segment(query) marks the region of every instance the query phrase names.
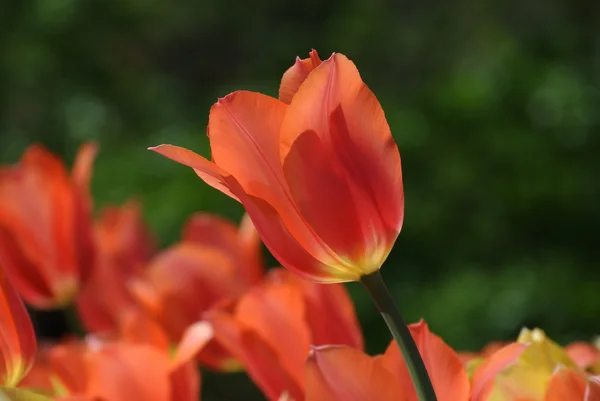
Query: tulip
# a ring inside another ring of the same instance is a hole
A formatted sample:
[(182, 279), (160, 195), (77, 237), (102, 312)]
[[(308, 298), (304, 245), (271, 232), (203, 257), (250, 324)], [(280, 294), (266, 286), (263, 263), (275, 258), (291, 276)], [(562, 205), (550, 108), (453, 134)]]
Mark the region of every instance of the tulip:
[(12, 285), (4, 270), (0, 267), (0, 361), (0, 385), (8, 387), (15, 387), (28, 372), (33, 364), (37, 348), (34, 330), (24, 305)]
[(3, 167), (0, 171), (0, 263), (9, 273), (17, 290), (26, 302), (37, 308), (48, 309), (66, 306), (78, 292), (81, 286), (91, 274), (95, 261), (91, 221), (91, 201), (88, 189), (91, 172), (91, 164), (96, 152), (95, 146), (88, 144), (80, 148), (71, 176), (61, 160), (39, 145), (34, 145), (27, 149), (19, 163), (13, 166)]
[(343, 344), (360, 350), (363, 346), (362, 334), (349, 297), (343, 286), (337, 285), (323, 286), (302, 280), (283, 269), (275, 269), (270, 272), (263, 282), (250, 290), (240, 299), (232, 312), (217, 310), (207, 312), (205, 316), (207, 320), (213, 327), (215, 339), (235, 357), (239, 360), (255, 383), (259, 386), (269, 400), (278, 400), (284, 393), (289, 398), (302, 401), (305, 387), (304, 363), (312, 345)]
[(402, 227), (404, 212), (404, 199), (400, 155), (378, 100), (364, 83), (355, 65), (342, 54), (334, 54), (323, 63), (313, 50), (309, 60), (299, 60), (283, 75), (279, 100), (259, 93), (244, 91), (237, 91), (221, 99), (210, 109), (208, 129), (212, 162), (187, 149), (171, 145), (162, 145), (150, 149), (173, 160), (190, 167), (209, 185), (241, 202), (254, 223), (266, 246), (283, 266), (310, 280), (322, 283), (335, 283), (359, 281), (365, 286), (374, 300), (410, 367), (409, 371), (421, 401), (435, 401), (435, 395), (422, 360), (406, 326), (379, 274), (379, 270), (386, 259)]
[(140, 205), (136, 202), (131, 201), (120, 207), (110, 207), (103, 209), (95, 226), (95, 235), (97, 247), (98, 263), (89, 280), (77, 298), (76, 303), (79, 315), (85, 327), (91, 332), (102, 332), (116, 329), (122, 312), (136, 306), (137, 302), (129, 290), (128, 282), (141, 274), (143, 268), (155, 252), (155, 241), (141, 217)]
[[(363, 82), (354, 64), (341, 54), (335, 54), (307, 74), (295, 93), (290, 93), (290, 80), (301, 81), (301, 74), (288, 70), (282, 81), (284, 101), (254, 92), (237, 91), (219, 100), (210, 111), (208, 129), (212, 153), (212, 162), (186, 149), (170, 145), (159, 146), (151, 150), (193, 168), (204, 181), (243, 204), (266, 245), (283, 266), (314, 281), (331, 282), (359, 281), (362, 277), (378, 270), (388, 255), (402, 226), (404, 197), (399, 153), (378, 100)], [(313, 52), (311, 68), (318, 63), (318, 56)], [(305, 68), (300, 61), (293, 69)]]
[[(131, 281), (130, 288), (137, 301), (166, 331), (171, 341), (178, 341), (188, 326), (200, 319), (205, 311), (218, 307), (226, 307), (233, 302), (262, 277), (264, 268), (260, 254), (260, 241), (249, 218), (243, 218), (239, 228), (227, 220), (206, 214), (196, 214), (186, 223), (182, 241), (156, 255), (149, 263), (143, 274)], [(203, 364), (216, 370), (233, 370), (238, 368), (229, 355), (215, 343), (210, 343), (199, 356)]]

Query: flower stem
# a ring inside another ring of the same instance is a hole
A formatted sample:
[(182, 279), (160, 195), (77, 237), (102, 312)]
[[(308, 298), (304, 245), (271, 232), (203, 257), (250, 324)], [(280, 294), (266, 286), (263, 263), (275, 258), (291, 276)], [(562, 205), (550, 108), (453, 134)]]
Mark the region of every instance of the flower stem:
[(418, 349), (406, 324), (395, 304), (381, 276), (379, 269), (376, 272), (363, 276), (361, 281), (375, 303), (397, 344), (403, 356), (418, 397), (418, 401), (437, 401), (436, 396), (425, 366)]

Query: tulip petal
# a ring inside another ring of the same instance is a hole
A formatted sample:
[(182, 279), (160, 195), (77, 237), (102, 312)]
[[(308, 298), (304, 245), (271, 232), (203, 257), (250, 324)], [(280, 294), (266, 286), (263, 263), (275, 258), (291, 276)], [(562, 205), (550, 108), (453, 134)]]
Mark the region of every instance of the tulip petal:
[(382, 109), (377, 99), (363, 82), (354, 64), (341, 54), (335, 54), (311, 73), (304, 82), (287, 110), (281, 130), (281, 162), (287, 159), (296, 141), (311, 130), (317, 134), (333, 159), (332, 163), (339, 166), (350, 186), (360, 214), (363, 230), (366, 236), (374, 231), (386, 240), (385, 247), (389, 247), (396, 237), (402, 225), (404, 200), (399, 150), (394, 142)]
[(88, 360), (88, 380), (87, 393), (101, 399), (116, 401), (144, 400), (151, 401), (170, 401), (169, 363), (167, 355), (151, 346), (128, 344), (112, 344), (91, 353)]
[(239, 200), (230, 190), (225, 182), (224, 177), (228, 174), (215, 164), (201, 156), (187, 149), (182, 147), (164, 144), (154, 147), (150, 147), (149, 149), (181, 164), (191, 167), (202, 180), (212, 187), (232, 198), (239, 201)]
[(286, 268), (305, 278), (316, 282), (327, 283), (358, 281), (361, 277), (356, 273), (337, 265), (326, 265), (308, 253), (306, 248), (302, 247), (293, 235), (286, 228), (279, 215), (273, 207), (261, 199), (257, 198), (252, 198), (240, 192), (243, 204), (260, 234), (265, 245), (276, 259)]
[(343, 346), (325, 346), (314, 348), (306, 364), (306, 401), (362, 401), (366, 400), (391, 401), (400, 401), (409, 400), (403, 390), (398, 384), (393, 374), (386, 369), (381, 358), (372, 358), (358, 350)]
[(9, 281), (5, 271), (0, 266), (0, 363), (0, 384), (10, 387), (16, 386), (32, 367), (37, 349), (36, 339), (33, 326), (24, 305)]
[[(467, 401), (470, 393), (469, 379), (456, 352), (449, 347), (440, 337), (430, 332), (426, 323), (422, 321), (416, 324), (409, 325), (410, 330), (425, 364), (439, 401)], [(392, 341), (385, 354), (383, 360), (386, 367), (395, 374), (402, 388), (406, 389), (409, 401), (418, 399), (405, 362), (396, 343)]]
[(313, 49), (309, 54), (309, 58), (301, 59), (297, 56), (295, 64), (288, 69), (283, 75), (279, 90), (279, 99), (286, 104), (290, 104), (294, 96), (302, 84), (313, 70), (321, 64), (321, 61), (315, 49)]
[(288, 392), (293, 399), (303, 400), (303, 392), (299, 384), (284, 370), (275, 367), (281, 366), (281, 361), (275, 351), (253, 331), (245, 327), (239, 322), (225, 313), (216, 310), (207, 313), (205, 317), (212, 326), (214, 331), (215, 337), (222, 345), (244, 365), (250, 378), (255, 382), (269, 400), (275, 401), (283, 393)]
[(204, 311), (228, 298), (239, 296), (246, 287), (236, 279), (236, 267), (229, 254), (224, 253), (220, 250), (201, 246), (190, 242), (178, 244), (162, 252), (155, 257), (147, 268), (143, 277), (132, 281), (130, 288), (139, 301), (143, 304), (147, 311), (153, 315), (167, 331), (170, 337), (176, 341), (180, 339), (187, 327), (198, 320)]
[(79, 148), (72, 170), (71, 176), (76, 186), (84, 193), (88, 193), (93, 169), (93, 163), (98, 152), (98, 148), (96, 144), (92, 143), (86, 143)]
[(209, 323), (205, 322), (196, 322), (188, 327), (184, 333), (177, 347), (174, 358), (171, 363), (171, 368), (176, 369), (195, 358), (196, 354), (213, 338), (213, 330)]
[[(221, 99), (211, 108), (208, 131), (214, 162), (233, 177), (244, 193), (251, 199), (260, 199), (272, 207), (280, 217), (286, 228), (297, 242), (316, 259), (328, 265), (345, 263), (313, 229), (304, 219), (289, 192), (288, 184), (285, 180), (279, 154), (279, 132), (287, 106), (278, 100), (259, 93), (243, 91), (237, 91)], [(243, 204), (256, 225), (257, 215), (249, 211), (247, 205)], [(234, 190), (230, 181), (229, 188), (237, 194), (240, 190)], [(258, 231), (264, 236), (263, 232), (257, 224)]]
[(584, 369), (588, 368), (600, 360), (600, 350), (591, 344), (584, 342), (577, 342), (568, 345), (564, 348), (569, 357), (575, 362), (577, 366)]
[[(336, 165), (336, 161), (314, 131), (308, 130), (298, 137), (293, 144), (284, 162), (284, 173), (292, 196), (304, 219), (327, 244), (339, 255), (346, 260), (361, 260), (365, 253), (364, 245), (371, 239), (366, 238), (359, 221), (360, 214), (352, 196), (351, 190), (340, 168)], [(356, 274), (360, 275), (362, 271), (358, 270)]]
[(507, 345), (495, 352), (487, 358), (479, 365), (472, 378), (472, 401), (483, 401), (487, 400), (492, 389), (496, 375), (509, 366), (515, 363), (527, 348), (527, 344), (513, 343)]
[(270, 279), (274, 281), (282, 281), (300, 289), (304, 295), (306, 315), (312, 336), (311, 344), (319, 346), (324, 345), (346, 345), (361, 350), (364, 346), (362, 331), (356, 315), (353, 303), (345, 287), (341, 284), (322, 285), (308, 280), (304, 280), (284, 269), (274, 269), (269, 272)]
[(253, 330), (273, 348), (280, 358), (283, 367), (297, 383), (304, 384), (303, 366), (310, 349), (311, 338), (308, 325), (305, 320), (306, 311), (302, 292), (294, 286), (279, 282), (268, 282), (253, 289), (239, 301), (236, 311), (237, 320), (246, 327)]
[(587, 381), (583, 372), (578, 372), (568, 369), (559, 369), (553, 375), (546, 390), (546, 395), (543, 401), (584, 401), (586, 398)]
[(264, 272), (260, 244), (260, 238), (247, 214), (245, 218), (246, 223), (239, 229), (227, 219), (209, 213), (196, 213), (189, 218), (183, 229), (183, 240), (193, 242), (200, 245), (214, 247), (232, 255), (236, 260), (236, 264), (238, 268), (238, 275), (242, 281), (249, 285), (253, 284), (261, 278)]

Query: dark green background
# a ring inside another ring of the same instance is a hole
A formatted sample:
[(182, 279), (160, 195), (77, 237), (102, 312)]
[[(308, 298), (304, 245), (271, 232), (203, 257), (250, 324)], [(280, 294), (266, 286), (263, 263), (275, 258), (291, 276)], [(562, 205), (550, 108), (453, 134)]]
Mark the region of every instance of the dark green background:
[[(560, 342), (589, 338), (597, 332), (600, 313), (599, 227), (600, 219), (600, 4), (596, 1), (432, 1), (418, 2), (371, 0), (289, 2), (270, 0), (247, 1), (137, 0), (0, 0), (0, 161), (13, 163), (27, 145), (38, 140), (71, 160), (78, 145), (84, 140), (96, 140), (101, 146), (92, 185), (97, 204), (120, 203), (135, 195), (145, 203), (145, 215), (164, 246), (177, 240), (185, 218), (197, 210), (209, 210), (238, 219), (243, 212), (241, 206), (199, 181), (190, 170), (144, 149), (163, 142), (187, 146), (206, 156), (209, 152), (205, 129), (209, 107), (217, 98), (237, 89), (250, 89), (276, 96), (281, 75), (297, 55), (305, 57), (314, 46), (325, 59), (334, 51), (346, 54), (357, 64), (363, 78), (380, 99), (402, 154), (406, 199), (405, 228), (383, 272), (409, 322), (422, 317), (455, 348), (476, 349), (492, 340), (513, 338), (523, 325), (540, 326)], [(382, 351), (390, 338), (382, 322), (358, 285), (350, 285), (371, 353)], [(206, 377), (207, 399), (233, 399), (230, 381)]]

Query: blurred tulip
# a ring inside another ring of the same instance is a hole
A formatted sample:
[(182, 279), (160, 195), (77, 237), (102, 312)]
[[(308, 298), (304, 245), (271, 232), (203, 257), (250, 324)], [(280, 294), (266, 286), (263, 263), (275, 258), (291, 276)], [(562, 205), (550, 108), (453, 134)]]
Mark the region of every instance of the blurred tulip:
[(95, 236), (97, 247), (97, 265), (89, 280), (76, 300), (78, 313), (85, 327), (91, 332), (100, 332), (113, 330), (117, 327), (121, 313), (137, 305), (136, 299), (131, 293), (128, 287), (129, 280), (141, 273), (142, 269), (156, 251), (155, 241), (147, 226), (142, 219), (139, 203), (131, 201), (120, 207), (110, 207), (103, 209), (95, 227)]
[(91, 221), (91, 200), (88, 189), (91, 173), (91, 165), (96, 153), (96, 147), (90, 143), (80, 147), (71, 177), (60, 159), (39, 145), (29, 147), (18, 164), (0, 169), (0, 262), (10, 274), (16, 288), (26, 302), (37, 308), (58, 308), (70, 303), (92, 271), (95, 261)]
[[(208, 131), (212, 153), (212, 162), (186, 149), (170, 145), (158, 146), (152, 150), (192, 168), (205, 182), (242, 203), (253, 221), (265, 244), (283, 266), (309, 279), (325, 283), (355, 281), (378, 270), (386, 259), (401, 229), (404, 209), (404, 200), (400, 156), (378, 100), (363, 82), (354, 64), (341, 54), (335, 54), (315, 68), (320, 61), (314, 51), (309, 62), (300, 61), (283, 77), (282, 101), (258, 93), (243, 91), (235, 92), (219, 100), (210, 111)], [(312, 69), (307, 75), (301, 71)]]
[(595, 374), (600, 374), (600, 350), (595, 345), (584, 342), (576, 342), (570, 344), (565, 347), (565, 350), (569, 356), (580, 368), (589, 370)]
[(185, 332), (180, 343), (172, 350), (164, 333), (141, 313), (128, 314), (118, 337), (106, 336), (88, 336), (85, 341), (69, 341), (45, 349), (39, 363), (32, 371), (37, 373), (35, 378), (27, 378), (23, 383), (26, 387), (66, 400), (101, 400), (120, 401), (139, 400), (162, 401), (197, 401), (200, 389), (200, 379), (193, 361), (196, 355), (212, 337), (212, 330), (207, 323), (197, 323), (190, 326)]
[[(215, 307), (226, 307), (229, 303), (234, 301), (257, 281), (262, 275), (264, 270), (260, 253), (260, 240), (250, 220), (244, 217), (239, 229), (227, 220), (204, 214), (197, 214), (190, 219), (184, 229), (184, 236), (181, 242), (162, 252), (152, 259), (142, 276), (132, 281), (130, 287), (137, 300), (143, 307), (167, 332), (171, 341), (177, 342), (189, 325), (199, 320), (205, 311)], [(210, 343), (199, 356), (201, 362), (211, 368), (221, 370), (230, 370), (236, 366), (228, 353), (215, 343)]]
[(248, 291), (239, 301), (231, 313), (221, 310), (213, 310), (206, 314), (206, 320), (212, 324), (216, 340), (241, 362), (250, 376), (270, 400), (278, 400), (285, 392), (287, 397), (296, 400), (302, 400), (305, 383), (304, 363), (310, 350), (311, 345), (342, 344), (361, 349), (363, 345), (362, 335), (348, 295), (342, 285), (322, 286), (318, 284), (304, 281), (281, 269), (277, 269), (270, 272), (265, 281)]
[[(525, 328), (520, 333), (517, 343), (525, 347), (517, 357), (512, 359), (502, 370), (495, 372), (493, 383), (489, 384), (484, 392), (485, 396), (480, 398), (476, 398), (472, 401), (509, 401), (522, 400), (533, 401), (556, 400), (563, 398), (551, 398), (559, 387), (564, 394), (566, 384), (575, 381), (581, 383), (587, 382), (590, 378), (583, 370), (579, 369), (575, 363), (569, 356), (566, 350), (548, 338), (542, 330), (538, 329), (529, 330)], [(564, 372), (557, 374), (559, 369), (564, 369), (577, 373), (576, 377)], [(564, 399), (569, 401), (575, 399), (583, 401), (585, 399), (576, 397)]]
[(34, 330), (30, 319), (24, 305), (11, 284), (4, 270), (0, 267), (0, 359), (2, 363), (0, 365), (0, 385), (8, 387), (15, 387), (28, 372), (33, 364), (37, 348)]

